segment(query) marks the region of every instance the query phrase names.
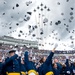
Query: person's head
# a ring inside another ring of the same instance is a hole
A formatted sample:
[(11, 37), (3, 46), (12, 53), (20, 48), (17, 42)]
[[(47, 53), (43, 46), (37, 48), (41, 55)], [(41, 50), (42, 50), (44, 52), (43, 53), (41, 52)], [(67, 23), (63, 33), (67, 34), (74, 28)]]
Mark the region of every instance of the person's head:
[(32, 57), (29, 56), (29, 61), (32, 61)]
[(73, 62), (74, 67), (75, 66), (75, 62)]
[(21, 64), (24, 64), (24, 58), (21, 59)]
[(45, 55), (43, 58), (43, 62), (45, 62), (47, 58)]
[(10, 50), (9, 53), (10, 57), (14, 55), (15, 55), (15, 50)]
[(58, 59), (56, 57), (54, 60), (54, 63), (58, 63)]
[(53, 68), (56, 68), (57, 70), (57, 64), (55, 63), (53, 63)]
[(64, 69), (66, 68), (66, 64), (64, 62), (62, 65), (63, 70)]
[(44, 63), (46, 61), (47, 57), (45, 55), (42, 59), (41, 57), (40, 63)]
[(2, 57), (0, 57), (0, 62), (2, 62)]

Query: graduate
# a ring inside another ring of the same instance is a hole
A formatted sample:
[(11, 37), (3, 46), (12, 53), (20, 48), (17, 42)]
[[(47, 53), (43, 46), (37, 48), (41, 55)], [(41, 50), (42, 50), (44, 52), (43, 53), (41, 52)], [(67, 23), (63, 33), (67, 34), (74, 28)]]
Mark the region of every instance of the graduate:
[(9, 52), (9, 56), (5, 61), (6, 74), (9, 75), (20, 75), (20, 65), (17, 59), (18, 55), (16, 53), (15, 55), (15, 50), (10, 50)]
[(55, 50), (58, 45), (56, 44), (55, 46), (47, 58), (45, 56), (42, 61), (42, 65), (40, 66), (38, 71), (39, 73), (39, 75), (54, 75), (52, 62), (52, 58), (54, 54)]
[(0, 75), (2, 75), (3, 65), (2, 61), (2, 57), (0, 57)]
[(26, 66), (26, 68), (28, 75), (38, 75), (38, 73), (36, 69), (35, 63), (32, 61), (32, 57), (29, 58), (29, 54), (27, 50), (24, 55), (24, 61), (26, 62), (24, 62)]

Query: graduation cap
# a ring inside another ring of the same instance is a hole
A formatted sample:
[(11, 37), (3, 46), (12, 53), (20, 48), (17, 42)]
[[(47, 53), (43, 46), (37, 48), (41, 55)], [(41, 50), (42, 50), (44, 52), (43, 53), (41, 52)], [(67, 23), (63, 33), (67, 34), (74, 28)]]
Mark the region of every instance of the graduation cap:
[(50, 21), (50, 25), (52, 25), (52, 21)]
[(51, 35), (48, 36), (51, 37)]
[(58, 20), (58, 24), (62, 23), (60, 22), (62, 21)]
[(66, 25), (66, 27), (69, 27), (69, 25)]
[(28, 6), (33, 2), (31, 1), (27, 2), (26, 3), (27, 7)]
[(72, 16), (69, 18), (72, 20), (75, 18)]
[(41, 44), (38, 45), (41, 46)]
[(36, 9), (34, 9), (34, 12), (36, 12)]
[(19, 24), (20, 23), (16, 23), (17, 27)]
[(56, 3), (59, 5), (60, 5), (60, 2)]
[(24, 17), (24, 21), (28, 21), (30, 18), (28, 15), (25, 19)]
[(19, 12), (18, 13), (19, 15)]
[(20, 33), (22, 33), (24, 32), (20, 30)]
[(31, 36), (35, 37), (37, 35), (34, 34)]
[(58, 22), (55, 22), (55, 25), (58, 25)]
[(70, 31), (69, 32), (70, 34)]
[(39, 5), (37, 8), (38, 9), (40, 9)]
[(20, 33), (18, 36), (19, 37), (21, 37)]
[(72, 22), (70, 18), (69, 21), (70, 24)]
[(10, 17), (13, 18), (13, 16)]
[(29, 15), (28, 17), (27, 15), (27, 21), (30, 19)]
[(47, 10), (48, 11), (50, 11), (49, 7)]
[(5, 15), (5, 13), (1, 14), (4, 15)]
[(49, 22), (48, 21), (48, 19), (46, 18), (44, 18), (43, 23)]
[(73, 15), (73, 12), (70, 12), (70, 15)]
[(73, 34), (75, 31), (74, 29), (72, 32)]
[(2, 43), (0, 43), (0, 46), (2, 46)]
[(43, 6), (42, 2), (40, 5), (41, 6)]
[(37, 28), (37, 25), (35, 25), (35, 28)]
[(16, 4), (16, 7), (19, 7), (19, 4)]
[(29, 30), (29, 35), (30, 35), (32, 31)]
[(44, 8), (46, 9), (47, 7), (45, 4)]
[(74, 40), (73, 36), (70, 36), (70, 39), (73, 40)]
[(65, 18), (62, 20), (67, 20)]
[(75, 42), (71, 41), (72, 44)]
[(59, 39), (58, 39), (59, 41), (61, 40)]
[(39, 33), (42, 35), (43, 33), (43, 31)]
[(70, 29), (66, 28), (67, 31)]
[(8, 52), (9, 54), (14, 52), (15, 54), (16, 50), (11, 50)]
[(31, 15), (33, 13), (31, 12), (27, 12), (27, 14)]
[(16, 7), (11, 8), (14, 9)]
[(18, 48), (18, 45), (15, 45), (15, 48)]
[(6, 4), (6, 2), (3, 3)]
[(48, 25), (44, 23), (44, 26)]
[(72, 7), (69, 9), (74, 10), (74, 8)]
[(21, 34), (24, 35), (24, 33)]
[(31, 25), (29, 25), (28, 27), (30, 30), (31, 26)]
[(35, 28), (36, 27), (32, 26), (32, 30), (35, 30)]
[(51, 32), (54, 33), (54, 30)]
[(66, 2), (69, 2), (69, 0), (66, 0)]
[(64, 13), (61, 13), (61, 15), (64, 15)]
[(39, 9), (42, 11), (43, 11), (43, 8)]
[(12, 27), (9, 27), (9, 29), (12, 29)]

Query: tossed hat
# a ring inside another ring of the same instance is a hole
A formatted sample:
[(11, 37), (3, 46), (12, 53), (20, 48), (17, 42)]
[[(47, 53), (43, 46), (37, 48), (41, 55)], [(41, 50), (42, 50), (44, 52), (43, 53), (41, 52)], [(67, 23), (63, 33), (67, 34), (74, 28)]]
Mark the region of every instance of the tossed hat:
[(10, 50), (9, 53), (16, 52), (16, 50)]

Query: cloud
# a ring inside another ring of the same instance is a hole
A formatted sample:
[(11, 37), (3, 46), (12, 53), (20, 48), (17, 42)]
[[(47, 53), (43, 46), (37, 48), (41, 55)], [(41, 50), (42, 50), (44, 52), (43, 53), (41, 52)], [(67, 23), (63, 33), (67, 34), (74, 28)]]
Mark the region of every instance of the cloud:
[[(12, 36), (12, 37), (24, 39), (29, 40), (36, 40), (42, 45), (38, 47), (40, 48), (47, 49), (49, 49), (49, 46), (52, 50), (54, 44), (56, 43), (60, 44), (58, 48), (59, 49), (69, 49), (69, 47), (65, 47), (64, 44), (67, 45), (68, 43), (73, 44), (71, 43), (73, 40), (74, 45), (75, 44), (74, 40), (70, 39), (70, 35), (71, 36), (75, 37), (74, 35), (75, 31), (75, 17), (74, 19), (75, 14), (74, 9), (75, 11), (75, 1), (73, 0), (67, 1), (69, 2), (63, 0), (59, 1), (61, 0), (39, 0), (41, 1), (33, 0), (15, 0), (17, 1), (13, 0), (1, 0), (0, 3), (0, 36), (6, 35), (8, 36)], [(31, 12), (33, 14), (27, 14), (27, 12)], [(31, 29), (28, 28), (29, 24), (31, 27)], [(20, 33), (20, 30), (24, 31), (22, 32), (24, 33)], [(39, 39), (39, 40), (36, 38), (41, 38), (42, 40)], [(34, 27), (37, 26), (37, 28)], [(31, 31), (31, 33), (28, 32)], [(35, 36), (32, 35), (36, 34), (35, 35)], [(20, 37), (18, 36), (19, 34), (20, 36)], [(46, 22), (43, 22), (44, 21)], [(69, 41), (66, 41), (67, 40)]]

